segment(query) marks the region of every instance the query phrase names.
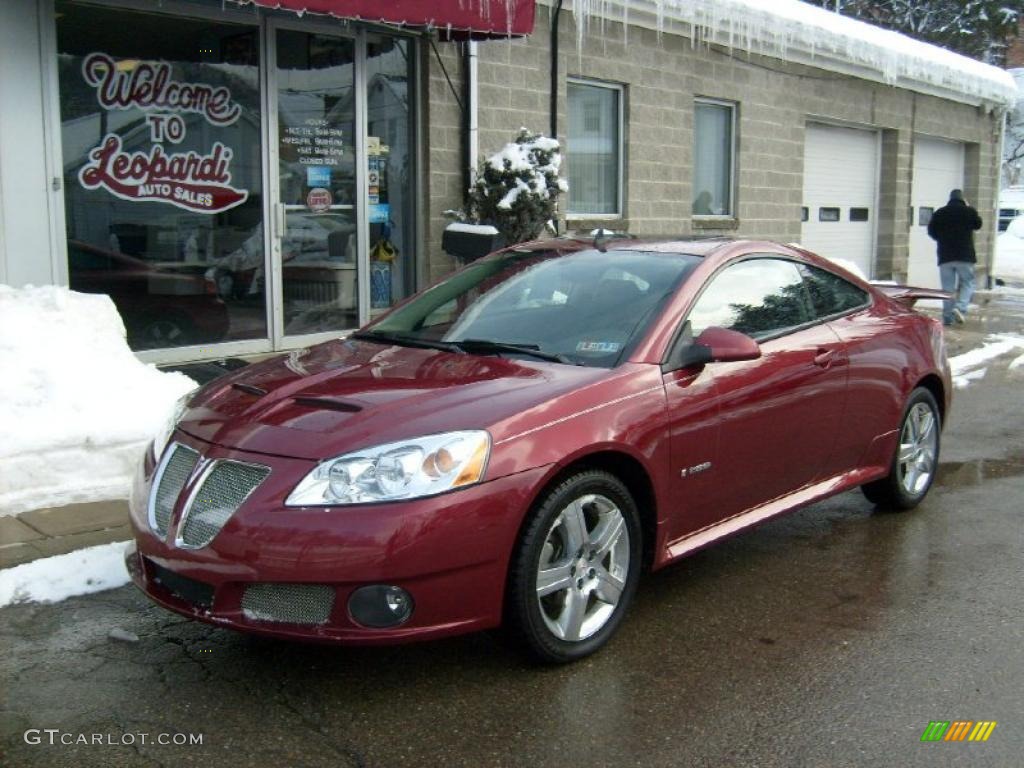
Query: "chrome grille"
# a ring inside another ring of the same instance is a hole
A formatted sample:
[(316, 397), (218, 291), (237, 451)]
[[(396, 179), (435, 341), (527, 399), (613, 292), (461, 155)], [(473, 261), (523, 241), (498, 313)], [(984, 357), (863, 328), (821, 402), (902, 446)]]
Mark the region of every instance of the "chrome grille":
[(247, 587), (243, 595), (241, 606), (246, 618), (257, 621), (303, 624), (323, 624), (327, 622), (332, 611), (335, 598), (335, 590), (331, 586), (325, 585), (257, 583)]
[(185, 511), (179, 532), (178, 545), (191, 548), (199, 548), (209, 544), (244, 501), (269, 474), (270, 469), (264, 466), (226, 460), (218, 460), (213, 463), (202, 478)]
[(150, 524), (154, 531), (162, 537), (166, 535), (174, 505), (188, 478), (199, 460), (199, 455), (196, 451), (176, 443), (169, 448), (155, 481), (155, 488), (150, 499)]

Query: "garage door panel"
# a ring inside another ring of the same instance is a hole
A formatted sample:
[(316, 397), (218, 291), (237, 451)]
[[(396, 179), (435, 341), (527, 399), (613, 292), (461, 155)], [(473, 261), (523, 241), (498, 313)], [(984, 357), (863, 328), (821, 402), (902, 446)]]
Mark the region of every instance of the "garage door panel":
[[(802, 245), (829, 258), (844, 259), (855, 263), (867, 274), (872, 274), (874, 259), (878, 155), (878, 133), (873, 131), (810, 123), (805, 132), (804, 206), (808, 209), (808, 220), (802, 224)], [(822, 208), (839, 210), (838, 221), (821, 221)], [(862, 220), (852, 220), (851, 209), (859, 209)]]
[(913, 178), (911, 197), (913, 212), (910, 235), (910, 250), (907, 282), (913, 285), (937, 288), (941, 286), (936, 260), (936, 243), (927, 234), (927, 216), (921, 217), (922, 208), (935, 210), (947, 203), (949, 190), (964, 187), (964, 144), (935, 138), (919, 136), (915, 138), (914, 149)]

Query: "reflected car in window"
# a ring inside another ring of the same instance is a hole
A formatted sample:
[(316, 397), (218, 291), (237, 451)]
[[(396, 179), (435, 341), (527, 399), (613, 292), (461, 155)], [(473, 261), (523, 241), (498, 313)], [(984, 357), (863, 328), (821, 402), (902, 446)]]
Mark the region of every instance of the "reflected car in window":
[(205, 267), (169, 262), (149, 262), (124, 253), (95, 246), (86, 242), (70, 239), (68, 243), (71, 289), (79, 292), (107, 294), (111, 297), (125, 325), (129, 344), (134, 351), (221, 341), (229, 331), (229, 317), (226, 307), (217, 294), (216, 282), (204, 274)]
[(130, 515), (136, 539), (126, 558), (135, 583), (154, 601), (185, 616), (249, 632), (288, 638), (371, 644), (435, 638), (504, 625), (537, 658), (553, 663), (578, 659), (602, 647), (620, 626), (645, 570), (659, 569), (694, 551), (776, 516), (855, 487), (878, 505), (909, 510), (924, 500), (937, 471), (941, 428), (950, 407), (951, 387), (941, 324), (913, 310), (913, 301), (945, 294), (900, 286), (874, 286), (806, 250), (760, 241), (700, 240), (659, 243), (615, 240), (601, 247), (567, 238), (517, 246), (480, 259), (418, 294), (351, 335), (257, 364), (210, 383), (183, 402), (149, 452), (134, 482)]

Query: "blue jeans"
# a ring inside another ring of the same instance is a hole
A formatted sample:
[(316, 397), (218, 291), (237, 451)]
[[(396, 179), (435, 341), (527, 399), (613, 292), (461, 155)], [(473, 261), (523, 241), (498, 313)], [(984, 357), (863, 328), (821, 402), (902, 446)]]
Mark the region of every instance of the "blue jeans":
[(947, 325), (952, 323), (954, 319), (953, 311), (954, 307), (966, 316), (969, 303), (973, 295), (975, 287), (975, 264), (970, 262), (954, 261), (944, 263), (939, 265), (942, 290), (955, 294), (955, 299), (944, 301), (943, 312), (943, 320)]

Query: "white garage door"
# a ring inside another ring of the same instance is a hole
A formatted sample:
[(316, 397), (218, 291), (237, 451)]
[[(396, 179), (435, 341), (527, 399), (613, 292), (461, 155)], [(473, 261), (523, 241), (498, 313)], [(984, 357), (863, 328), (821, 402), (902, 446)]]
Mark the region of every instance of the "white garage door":
[(960, 143), (925, 137), (916, 137), (914, 147), (913, 180), (911, 197), (913, 213), (911, 225), (909, 266), (907, 282), (912, 285), (938, 288), (940, 283), (936, 259), (936, 243), (927, 235), (927, 225), (931, 212), (946, 204), (951, 189), (964, 187), (964, 145)]
[(840, 258), (854, 263), (869, 277), (873, 276), (874, 266), (878, 155), (878, 133), (873, 131), (808, 123), (805, 136), (804, 193), (804, 221), (802, 225), (802, 245), (829, 258)]

